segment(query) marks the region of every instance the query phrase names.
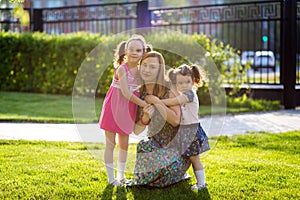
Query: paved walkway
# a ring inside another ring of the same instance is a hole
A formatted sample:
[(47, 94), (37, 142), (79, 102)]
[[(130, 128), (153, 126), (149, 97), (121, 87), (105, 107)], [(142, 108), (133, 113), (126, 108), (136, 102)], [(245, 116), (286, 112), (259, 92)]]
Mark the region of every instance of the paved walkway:
[[(300, 130), (300, 110), (281, 110), (281, 111), (249, 113), (235, 115), (215, 116), (210, 116), (202, 118), (201, 119), (202, 126), (209, 136), (216, 135), (224, 135), (245, 134), (251, 132), (258, 132), (263, 131), (275, 133), (296, 130)], [(22, 139), (27, 140), (65, 141), (78, 142), (105, 142), (103, 131), (98, 128), (98, 124), (58, 124), (36, 123), (0, 123), (0, 139), (5, 139), (18, 140)], [(133, 134), (130, 137), (130, 142), (136, 142), (145, 137), (145, 132), (137, 136)]]

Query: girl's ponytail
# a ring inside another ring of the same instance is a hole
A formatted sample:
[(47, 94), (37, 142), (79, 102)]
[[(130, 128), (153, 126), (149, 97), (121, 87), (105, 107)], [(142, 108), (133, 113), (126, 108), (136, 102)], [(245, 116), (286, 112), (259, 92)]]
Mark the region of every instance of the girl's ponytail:
[(123, 41), (119, 43), (115, 52), (114, 59), (114, 66), (115, 68), (122, 64), (124, 62), (125, 58), (125, 49), (126, 41)]
[(145, 53), (149, 52), (153, 50), (152, 46), (150, 44), (146, 44), (145, 49)]
[(194, 64), (195, 65), (191, 65), (190, 67), (193, 73), (194, 83), (195, 86), (200, 87), (203, 85), (203, 78), (204, 78), (201, 73), (200, 70), (199, 66)]
[(169, 80), (172, 84), (176, 85), (176, 74), (174, 69), (172, 68), (168, 70), (167, 75), (169, 76), (167, 76)]

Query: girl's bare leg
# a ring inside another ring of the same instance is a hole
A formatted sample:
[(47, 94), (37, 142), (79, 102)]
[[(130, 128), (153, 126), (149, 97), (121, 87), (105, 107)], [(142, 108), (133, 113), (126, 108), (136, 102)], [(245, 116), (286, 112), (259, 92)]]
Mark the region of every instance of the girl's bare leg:
[(198, 155), (194, 156), (191, 156), (190, 159), (191, 160), (194, 171), (194, 172), (197, 182), (196, 186), (192, 186), (196, 188), (194, 189), (201, 189), (205, 187), (206, 187), (206, 183), (205, 178), (204, 168), (200, 160), (200, 156)]
[(129, 139), (129, 135), (122, 134), (118, 134), (119, 151), (118, 154), (117, 172), (117, 179), (120, 180), (124, 179), (125, 177), (124, 175), (125, 171), (127, 158), (128, 152)]
[(191, 160), (194, 171), (202, 170), (204, 169), (202, 164), (200, 160), (200, 156), (198, 155), (194, 156), (191, 156), (190, 159)]
[(113, 183), (115, 181), (114, 174), (114, 169), (113, 154), (116, 143), (115, 140), (115, 136), (116, 134), (111, 132), (105, 131), (106, 140), (106, 144), (104, 154), (104, 163), (105, 161), (106, 170), (108, 177), (108, 181), (109, 183)]

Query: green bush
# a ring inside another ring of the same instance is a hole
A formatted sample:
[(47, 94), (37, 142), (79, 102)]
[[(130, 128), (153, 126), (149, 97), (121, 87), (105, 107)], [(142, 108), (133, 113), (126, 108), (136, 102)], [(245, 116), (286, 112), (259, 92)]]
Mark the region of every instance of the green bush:
[(86, 33), (66, 34), (58, 35), (48, 35), (44, 33), (23, 33), (23, 34), (7, 32), (1, 32), (0, 37), (1, 54), (0, 57), (0, 68), (1, 90), (43, 93), (62, 94), (71, 94), (76, 74), (81, 62), (85, 59), (86, 55), (103, 39), (98, 36)]
[[(37, 32), (33, 33), (24, 33), (0, 32), (0, 86), (2, 91), (15, 91), (41, 93), (56, 94), (72, 94), (75, 80), (82, 63), (89, 62), (94, 70), (87, 71), (81, 76), (81, 80), (77, 80), (82, 87), (76, 89), (81, 93), (86, 92), (84, 86), (88, 84), (88, 79), (97, 78), (102, 74), (97, 87), (97, 95), (101, 96), (105, 95), (110, 84), (113, 74), (112, 59), (109, 67), (103, 65), (103, 63), (108, 63), (107, 59), (111, 59), (117, 44), (122, 40), (127, 39), (129, 35), (120, 34), (114, 35), (101, 36), (94, 34), (82, 32), (57, 35), (49, 35)], [(183, 63), (200, 60), (205, 56), (212, 58), (223, 77), (213, 77), (213, 81), (207, 83), (204, 87), (199, 90), (200, 99), (202, 104), (209, 104), (211, 100), (208, 91), (210, 84), (220, 85), (224, 77), (230, 78), (231, 82), (239, 84), (241, 73), (234, 73), (227, 71), (223, 61), (235, 55), (235, 50), (228, 45), (222, 44), (210, 39), (204, 35), (196, 35), (189, 36), (176, 33), (161, 33), (150, 33), (145, 35), (146, 40), (152, 44), (155, 50), (160, 51), (164, 56), (166, 61), (166, 65), (170, 67), (178, 66)], [(196, 43), (204, 48), (204, 52), (194, 52), (192, 46)], [(98, 53), (90, 54), (93, 49), (100, 46), (100, 50), (108, 53)], [(174, 44), (180, 45), (176, 52), (170, 52), (169, 49), (174, 49)], [(181, 57), (180, 55), (193, 55), (192, 58)], [(198, 63), (205, 67), (206, 63)], [(209, 53), (204, 55), (205, 51)]]

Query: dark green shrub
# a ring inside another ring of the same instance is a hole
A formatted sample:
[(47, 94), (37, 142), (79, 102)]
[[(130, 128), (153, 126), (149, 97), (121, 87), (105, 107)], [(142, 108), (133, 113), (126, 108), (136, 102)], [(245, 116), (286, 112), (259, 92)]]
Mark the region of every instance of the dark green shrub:
[(90, 51), (103, 39), (99, 36), (86, 33), (67, 34), (57, 35), (48, 35), (44, 33), (22, 33), (24, 34), (5, 32), (0, 33), (0, 45), (1, 49), (0, 62), (0, 68), (1, 90), (44, 93), (63, 94), (71, 94), (77, 71), (80, 65)]
[[(44, 33), (21, 33), (1, 32), (0, 37), (0, 89), (6, 91), (15, 91), (72, 95), (75, 80), (81, 65), (87, 63), (91, 65), (91, 69), (83, 72), (78, 81), (81, 85), (75, 90), (81, 93), (85, 93), (88, 86), (88, 80), (100, 78), (97, 88), (97, 95), (101, 96), (105, 95), (110, 84), (113, 75), (112, 56), (117, 45), (121, 40), (127, 39), (129, 35), (120, 34), (114, 35), (100, 36), (96, 34), (86, 33), (75, 33), (56, 35), (48, 35)], [(211, 96), (217, 96), (218, 91), (212, 89), (210, 92), (215, 94), (209, 94), (208, 88), (212, 86), (220, 87), (221, 82), (227, 79), (238, 87), (240, 83), (240, 73), (227, 72), (223, 61), (235, 55), (235, 51), (229, 45), (225, 46), (222, 44), (208, 38), (204, 35), (194, 35), (190, 36), (177, 33), (156, 32), (144, 35), (147, 41), (153, 45), (154, 49), (162, 53), (165, 58), (167, 67), (176, 67), (184, 63), (191, 63), (196, 62), (206, 68), (207, 63), (202, 62), (205, 56), (211, 58), (216, 65), (222, 77), (217, 74), (210, 74), (212, 81), (206, 83), (205, 87), (201, 88), (198, 93), (202, 104), (210, 104), (212, 100)], [(197, 51), (191, 47), (196, 44), (203, 47), (203, 51)], [(100, 51), (92, 53), (96, 48)], [(104, 66), (104, 63), (109, 63), (109, 66)], [(188, 58), (181, 55), (189, 55)]]

